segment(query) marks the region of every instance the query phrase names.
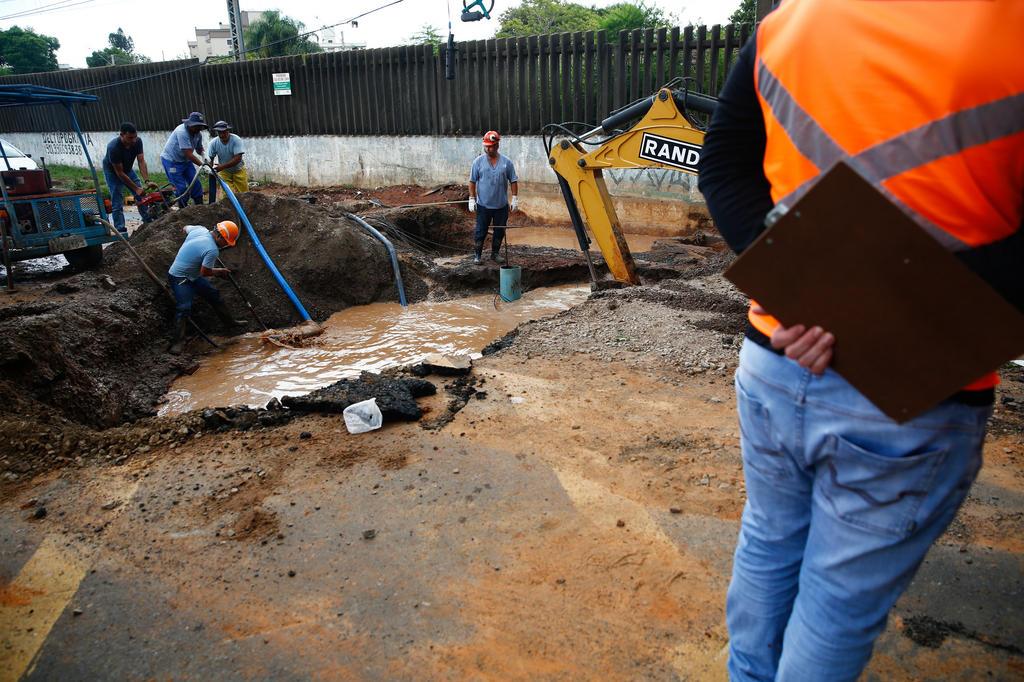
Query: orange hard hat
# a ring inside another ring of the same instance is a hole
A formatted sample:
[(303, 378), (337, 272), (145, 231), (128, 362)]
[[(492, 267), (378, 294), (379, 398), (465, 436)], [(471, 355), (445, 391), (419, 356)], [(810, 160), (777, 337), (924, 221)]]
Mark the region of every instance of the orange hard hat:
[(500, 142), (500, 134), (496, 131), (492, 130), (485, 133), (483, 137), (483, 145), (498, 145)]
[(239, 227), (232, 221), (221, 221), (216, 226), (216, 231), (229, 246), (235, 246), (239, 235)]

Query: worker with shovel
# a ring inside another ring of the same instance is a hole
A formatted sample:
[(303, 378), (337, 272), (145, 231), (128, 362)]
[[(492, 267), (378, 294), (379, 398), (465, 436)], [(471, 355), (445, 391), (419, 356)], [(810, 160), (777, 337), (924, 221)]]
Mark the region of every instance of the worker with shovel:
[(233, 221), (221, 221), (212, 231), (198, 225), (186, 225), (183, 229), (186, 235), (185, 239), (168, 271), (168, 281), (176, 302), (176, 312), (174, 326), (174, 339), (169, 351), (173, 354), (178, 354), (183, 350), (187, 320), (191, 316), (192, 301), (197, 294), (209, 302), (223, 325), (227, 328), (246, 325), (246, 321), (233, 317), (216, 288), (205, 278), (210, 276), (230, 277), (230, 270), (225, 267), (216, 267), (220, 249), (235, 246), (239, 235), (239, 229)]

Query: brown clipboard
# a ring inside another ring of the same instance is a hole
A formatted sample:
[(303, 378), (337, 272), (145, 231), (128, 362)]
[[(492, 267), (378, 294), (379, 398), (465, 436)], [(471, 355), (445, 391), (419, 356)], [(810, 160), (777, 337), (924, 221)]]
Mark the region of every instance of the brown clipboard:
[(785, 325), (819, 325), (836, 335), (832, 368), (874, 403), (884, 413), (901, 424), (915, 417), (1024, 352), (1024, 316), (848, 165), (840, 162), (823, 175), (815, 185), (733, 262), (724, 275)]

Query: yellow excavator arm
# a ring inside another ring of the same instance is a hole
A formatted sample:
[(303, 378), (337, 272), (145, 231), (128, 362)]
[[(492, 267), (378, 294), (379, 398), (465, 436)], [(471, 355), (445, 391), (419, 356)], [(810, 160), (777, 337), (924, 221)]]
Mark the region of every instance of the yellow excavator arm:
[[(615, 112), (601, 122), (600, 126), (577, 136), (565, 125), (555, 124), (544, 128), (567, 135), (548, 147), (549, 162), (556, 174), (581, 248), (586, 255), (594, 286), (598, 284), (589, 251), (590, 240), (584, 228), (584, 222), (590, 229), (615, 281), (639, 285), (639, 279), (603, 177), (603, 170), (611, 168), (633, 169), (662, 168), (696, 174), (705, 132), (686, 114), (691, 110), (711, 115), (718, 99), (690, 91), (673, 89), (670, 84), (649, 97), (635, 102)], [(587, 151), (583, 146), (602, 134), (593, 151)], [(620, 127), (633, 121), (637, 122), (622, 133)]]

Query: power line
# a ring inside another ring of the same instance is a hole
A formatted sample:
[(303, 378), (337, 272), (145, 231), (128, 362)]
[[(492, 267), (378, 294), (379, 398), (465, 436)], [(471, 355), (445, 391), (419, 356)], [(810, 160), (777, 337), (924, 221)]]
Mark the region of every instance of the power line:
[(0, 17), (0, 19), (5, 19), (19, 16), (25, 14), (30, 14), (49, 7), (66, 4), (73, 1), (71, 0), (59, 0), (59, 1), (44, 5), (38, 6), (28, 9), (16, 10), (10, 14)]
[[(358, 19), (396, 4), (403, 2), (405, 0), (393, 0), (393, 1), (343, 21), (328, 25), (323, 26), (317, 29), (268, 43), (255, 48), (248, 48), (240, 54), (245, 54), (261, 50), (268, 47), (285, 42), (301, 39), (317, 33), (328, 28), (332, 28), (350, 23)], [(232, 58), (229, 56), (219, 58), (226, 61)]]
[(59, 0), (61, 1), (27, 10), (20, 11), (4, 16), (0, 16), (0, 20), (6, 20), (19, 18), (23, 18), (53, 11), (65, 9), (96, 1), (94, 0), (78, 0), (76, 3), (71, 0)]
[[(392, 1), (340, 22), (323, 26), (315, 30), (269, 43), (253, 48), (248, 48), (241, 54), (246, 54), (257, 51), (269, 46), (306, 37), (328, 28), (344, 25), (363, 17), (400, 3), (405, 0), (392, 0)], [(206, 61), (175, 68), (153, 74), (108, 83), (78, 90), (78, 92), (88, 92), (113, 87), (164, 76), (186, 70), (200, 67), (211, 62), (211, 58)], [(212, 63), (222, 63), (229, 58), (224, 58), (220, 61), (213, 61)], [(80, 0), (84, 2), (89, 2), (94, 0)]]

